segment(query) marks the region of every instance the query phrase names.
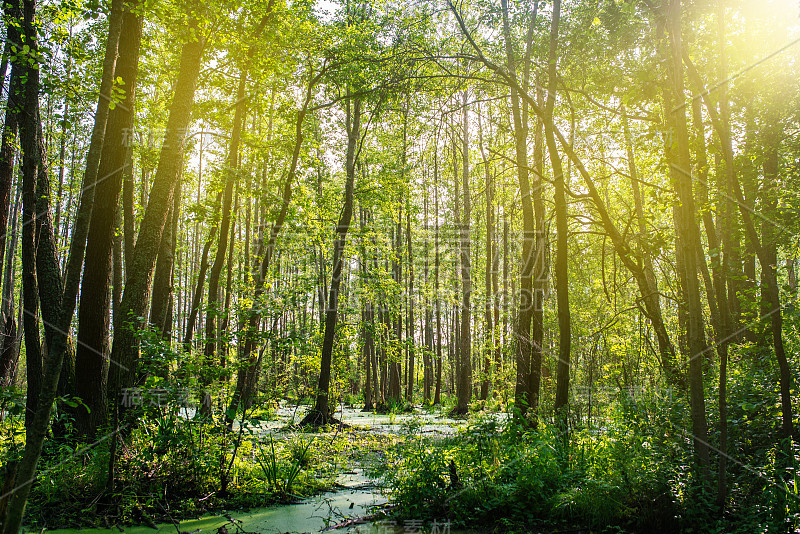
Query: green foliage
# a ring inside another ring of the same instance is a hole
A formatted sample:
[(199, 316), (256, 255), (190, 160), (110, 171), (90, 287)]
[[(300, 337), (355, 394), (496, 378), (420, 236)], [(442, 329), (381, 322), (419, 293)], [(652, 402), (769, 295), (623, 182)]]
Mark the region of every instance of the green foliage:
[[(143, 523), (144, 519), (163, 520), (196, 516), (210, 510), (261, 506), (309, 495), (330, 484), (330, 476), (340, 466), (330, 463), (331, 454), (321, 454), (318, 440), (297, 438), (281, 434), (264, 441), (254, 432), (245, 432), (233, 463), (231, 459), (236, 444), (231, 435), (213, 424), (169, 415), (160, 417), (144, 414), (130, 434), (122, 433), (114, 494), (108, 499), (95, 499), (106, 488), (110, 441), (106, 439), (94, 447), (79, 443), (70, 444), (48, 441), (43, 452), (41, 475), (33, 490), (30, 503), (31, 526), (39, 525), (49, 527), (103, 526), (104, 518), (120, 525)], [(219, 494), (220, 472), (230, 466), (228, 495)]]
[(537, 431), (526, 430), (511, 423), (499, 423), (495, 417), (477, 416), (457, 436), (439, 441), (419, 438), (399, 447), (391, 460), (387, 481), (392, 488), (398, 516), (430, 519), (446, 517), (463, 526), (492, 525), (502, 524), (504, 530), (520, 531), (539, 525), (578, 525), (613, 533), (617, 528), (645, 532), (656, 530), (660, 532), (678, 531), (681, 502), (666, 481), (675, 478), (669, 472), (676, 466), (664, 462), (665, 443), (645, 439), (621, 418), (611, 422), (606, 431), (579, 431), (566, 443), (558, 429), (541, 422)]
[(293, 485), (303, 469), (308, 468), (311, 464), (313, 456), (311, 450), (313, 439), (304, 443), (296, 442), (283, 450), (288, 454), (280, 455), (276, 451), (274, 438), (270, 434), (269, 439), (269, 448), (257, 442), (255, 456), (264, 474), (266, 484), (269, 490), (284, 498), (291, 495)]

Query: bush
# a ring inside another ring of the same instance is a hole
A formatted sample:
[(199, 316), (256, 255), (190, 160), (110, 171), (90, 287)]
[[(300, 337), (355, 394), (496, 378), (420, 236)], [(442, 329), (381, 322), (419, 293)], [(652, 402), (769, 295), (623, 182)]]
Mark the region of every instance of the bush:
[(395, 512), (399, 518), (432, 520), (446, 518), (461, 527), (490, 526), (508, 531), (523, 530), (538, 526), (572, 525), (610, 531), (621, 529), (668, 532), (676, 530), (677, 506), (668, 486), (657, 481), (668, 479), (670, 475), (657, 457), (664, 454), (621, 421), (605, 432), (598, 434), (587, 431), (575, 432), (567, 444), (555, 427), (541, 422), (535, 432), (486, 416), (477, 416), (457, 436), (437, 441), (419, 438), (397, 448), (391, 461), (387, 481), (393, 490), (392, 498), (397, 505)]

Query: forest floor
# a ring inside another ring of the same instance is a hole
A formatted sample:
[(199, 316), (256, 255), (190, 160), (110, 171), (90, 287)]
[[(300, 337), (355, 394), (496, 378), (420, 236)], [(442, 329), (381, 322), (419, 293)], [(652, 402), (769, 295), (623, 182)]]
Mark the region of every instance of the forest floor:
[[(258, 458), (255, 450), (284, 449), (289, 459), (296, 453), (298, 442), (313, 449), (313, 456), (295, 485), (306, 488), (296, 492), (306, 496), (299, 499), (293, 491), (282, 497), (265, 497), (263, 507), (250, 499), (244, 507), (240, 501), (219, 499), (213, 504), (209, 501), (198, 509), (207, 511), (193, 517), (185, 512), (185, 503), (148, 501), (150, 505), (137, 505), (133, 518), (117, 523), (114, 517), (87, 514), (63, 518), (63, 522), (42, 514), (49, 507), (45, 504), (37, 515), (34, 505), (34, 520), (29, 530), (41, 532), (43, 527), (72, 526), (50, 531), (59, 534), (108, 534), (122, 532), (133, 534), (158, 533), (199, 534), (216, 532), (220, 534), (267, 533), (314, 533), (326, 531), (356, 533), (379, 533), (422, 532), (414, 520), (396, 522), (383, 519), (385, 511), (390, 510), (389, 493), (383, 476), (394, 450), (415, 440), (433, 441), (455, 436), (466, 424), (466, 419), (453, 419), (442, 409), (421, 409), (383, 414), (364, 412), (357, 406), (339, 406), (334, 416), (347, 425), (342, 428), (330, 427), (314, 433), (302, 432), (294, 427), (309, 407), (284, 402), (264, 416), (250, 418), (242, 432), (250, 443), (260, 443), (260, 446), (243, 447), (238, 461), (264, 467), (265, 457)], [(456, 533), (443, 518), (440, 525), (434, 525), (434, 531)], [(236, 422), (233, 434), (238, 434), (242, 427)], [(193, 413), (184, 413), (183, 418), (190, 419)]]

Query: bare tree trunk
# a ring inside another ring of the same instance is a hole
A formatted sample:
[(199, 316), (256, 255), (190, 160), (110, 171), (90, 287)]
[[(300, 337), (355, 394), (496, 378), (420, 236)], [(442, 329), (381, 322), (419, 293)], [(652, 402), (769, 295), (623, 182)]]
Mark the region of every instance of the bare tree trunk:
[(11, 220), (9, 226), (10, 237), (3, 274), (2, 308), (0, 310), (0, 318), (2, 318), (2, 351), (0, 355), (0, 387), (9, 387), (16, 373), (18, 354), (17, 331), (17, 325), (15, 316), (13, 296), (14, 290), (14, 255), (19, 233), (18, 222), (21, 188), (17, 187), (16, 200), (12, 206)]
[[(423, 389), (423, 401), (427, 406), (431, 401), (431, 392), (433, 381), (433, 369), (432, 362), (433, 346), (432, 313), (429, 298), (425, 295), (424, 304), (424, 353), (423, 366), (424, 370)], [(426, 295), (429, 288), (429, 259), (430, 255), (429, 246), (429, 216), (428, 209), (429, 203), (427, 174), (426, 172), (423, 186), (424, 188), (424, 238), (423, 253), (425, 261), (424, 266), (424, 288)]]
[[(222, 318), (219, 328), (219, 335), (222, 339), (222, 345), (218, 353), (218, 361), (221, 368), (227, 367), (229, 339), (230, 339), (228, 332), (230, 320), (230, 307), (232, 295), (234, 249), (236, 241), (235, 228), (236, 230), (237, 217), (233, 217), (232, 224), (228, 246), (226, 276), (225, 295)], [(237, 185), (236, 196), (234, 202), (234, 213), (238, 213), (239, 209), (239, 189)]]
[(407, 246), (408, 278), (407, 313), (406, 322), (406, 343), (408, 354), (407, 368), (406, 401), (413, 405), (414, 396), (415, 368), (414, 305), (414, 260), (412, 244), (411, 219), (410, 187), (406, 177), (408, 141), (407, 142), (408, 100), (403, 111), (403, 139), (402, 154), (403, 182), (410, 190), (405, 200), (406, 214), (406, 242)]
[(407, 344), (409, 354), (407, 368), (408, 379), (407, 380), (406, 401), (413, 405), (414, 400), (415, 364), (414, 307), (415, 309), (414, 290), (414, 270), (413, 266), (414, 258), (412, 244), (411, 221), (411, 205), (407, 198), (406, 213), (406, 234), (408, 265), (408, 291)]
[[(59, 164), (59, 175), (54, 224), (54, 234), (56, 238), (56, 243), (58, 246), (58, 240), (61, 214), (64, 178), (65, 172), (65, 165), (67, 134), (67, 129), (70, 105), (70, 96), (66, 95), (64, 101), (64, 106), (63, 115), (61, 121), (61, 127), (59, 143), (59, 154), (58, 158)], [(66, 70), (66, 79), (70, 84), (72, 75), (72, 69), (73, 65), (72, 60), (71, 49), (68, 55), (68, 62)], [(70, 21), (68, 46), (71, 48), (72, 44), (73, 25)], [(0, 255), (0, 264), (2, 259)]]
[[(27, 385), (25, 423), (26, 430), (30, 431), (33, 426), (42, 386), (43, 364), (43, 357), (41, 349), (39, 314), (38, 283), (36, 269), (37, 234), (36, 229), (36, 168), (39, 154), (32, 154), (35, 139), (27, 142), (23, 137), (24, 145), (21, 164), (22, 176), (22, 198), (23, 210), (21, 255), (22, 271), (22, 300), (21, 307), (24, 313), (23, 321), (27, 376)], [(19, 97), (24, 103), (25, 95), (21, 91)], [(33, 117), (34, 122), (39, 117)]]
[(439, 181), (438, 158), (438, 149), (434, 154), (434, 211), (436, 215), (434, 242), (434, 291), (436, 323), (436, 371), (433, 405), (437, 405), (441, 403), (442, 378), (442, 321), (440, 287), (440, 261), (439, 238), (440, 229), (439, 218)]
[(152, 297), (149, 322), (162, 337), (167, 330), (167, 320), (172, 299), (174, 265), (175, 261), (174, 252), (176, 224), (180, 209), (180, 184), (173, 198), (173, 204), (170, 209), (158, 253), (153, 282)]
[[(498, 202), (497, 210), (494, 214), (493, 221), (493, 235), (492, 250), (493, 254), (492, 265), (492, 294), (493, 324), (494, 370), (495, 380), (501, 380), (503, 368), (502, 361), (501, 327), (500, 322), (500, 317), (501, 295), (499, 291), (499, 282), (500, 254), (497, 237), (498, 225), (500, 213), (500, 207)], [(495, 174), (492, 184), (492, 198), (495, 194), (495, 181), (498, 174)], [(494, 388), (493, 393), (495, 397), (499, 394), (499, 388)]]
[(374, 330), (371, 294), (372, 288), (368, 282), (368, 260), (365, 243), (367, 211), (360, 205), (359, 220), (361, 233), (360, 252), (360, 262), (362, 283), (367, 284), (367, 292), (363, 295), (361, 324), (362, 350), (362, 357), (364, 361), (365, 373), (364, 395), (365, 405), (363, 411), (372, 411), (374, 408), (372, 375), (371, 371), (372, 357), (374, 350), (374, 341), (373, 334)]
[(3, 47), (2, 56), (0, 59), (0, 95), (2, 94), (5, 88), (5, 80), (8, 70), (9, 57), (11, 52), (12, 40), (9, 35), (7, 30), (5, 42)]

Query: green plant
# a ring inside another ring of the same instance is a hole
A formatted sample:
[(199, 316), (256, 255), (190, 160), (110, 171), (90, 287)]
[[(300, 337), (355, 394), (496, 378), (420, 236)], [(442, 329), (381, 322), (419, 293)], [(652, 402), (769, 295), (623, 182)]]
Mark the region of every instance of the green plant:
[(267, 484), (271, 491), (275, 492), (284, 497), (291, 494), (293, 484), (304, 467), (308, 466), (310, 457), (309, 449), (313, 443), (313, 439), (292, 448), (288, 467), (284, 466), (276, 449), (274, 438), (270, 434), (269, 439), (269, 450), (265, 450), (264, 446), (258, 445), (256, 452), (256, 459), (261, 467)]

